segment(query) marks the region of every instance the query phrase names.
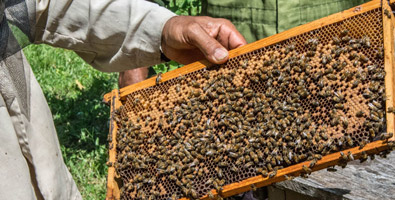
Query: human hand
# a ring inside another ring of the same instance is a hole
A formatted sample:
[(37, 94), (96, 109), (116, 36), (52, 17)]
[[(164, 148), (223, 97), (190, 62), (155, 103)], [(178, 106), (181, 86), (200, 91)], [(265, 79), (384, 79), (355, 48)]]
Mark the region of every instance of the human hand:
[(243, 36), (239, 33), (231, 22), (225, 19), (207, 17), (177, 16), (167, 21), (162, 32), (162, 52), (170, 59), (176, 61), (182, 64), (187, 64), (205, 58), (211, 62), (217, 64), (222, 64), (228, 60), (228, 50), (236, 48), (245, 45), (246, 41)]

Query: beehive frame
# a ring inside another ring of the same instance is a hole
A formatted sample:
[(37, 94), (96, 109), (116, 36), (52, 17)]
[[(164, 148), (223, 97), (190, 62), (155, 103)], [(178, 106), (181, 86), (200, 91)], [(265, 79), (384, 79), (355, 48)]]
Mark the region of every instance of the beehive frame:
[[(321, 19), (289, 30), (278, 34), (253, 43), (234, 50), (230, 51), (229, 56), (231, 58), (271, 45), (296, 36), (343, 20), (381, 7), (390, 10), (389, 5), (376, 0)], [(384, 51), (384, 67), (386, 72), (385, 83), (386, 92), (388, 99), (386, 102), (386, 107), (393, 107), (394, 103), (394, 79), (393, 75), (394, 63), (394, 17), (388, 18), (383, 11), (383, 29)], [(285, 180), (285, 175), (297, 176), (301, 174), (303, 165), (308, 165), (310, 161), (297, 164), (278, 170), (277, 175), (270, 179), (259, 176), (246, 179), (240, 182), (230, 184), (223, 187), (222, 196), (226, 197), (250, 190), (252, 185), (258, 187), (262, 187), (277, 182)], [(124, 100), (128, 94), (149, 87), (154, 86), (156, 82), (154, 77), (139, 83), (117, 90), (105, 95), (104, 99), (111, 104), (111, 113), (122, 105), (122, 100)], [(207, 61), (199, 61), (162, 75), (162, 82), (211, 66)], [(376, 154), (389, 148), (386, 143), (380, 140), (368, 144), (363, 148), (356, 147), (346, 150), (353, 153), (355, 160), (359, 158), (364, 151), (370, 154)], [(113, 166), (110, 166), (108, 171), (107, 190), (106, 199), (119, 199), (119, 182)], [(339, 164), (339, 152), (322, 157), (311, 170), (315, 171)], [(110, 136), (109, 161), (114, 163), (116, 159), (116, 135), (118, 127), (116, 123), (112, 118), (110, 126)], [(386, 112), (387, 132), (394, 132), (394, 113)], [(205, 195), (202, 199), (209, 199)], [(212, 191), (216, 196), (216, 191)]]

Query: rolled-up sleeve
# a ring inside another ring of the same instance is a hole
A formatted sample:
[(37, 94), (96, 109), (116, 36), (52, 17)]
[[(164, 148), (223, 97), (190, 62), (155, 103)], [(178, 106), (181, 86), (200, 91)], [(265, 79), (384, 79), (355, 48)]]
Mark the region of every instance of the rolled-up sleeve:
[(74, 51), (90, 64), (98, 70), (110, 72), (119, 71), (156, 64), (160, 62), (160, 50), (162, 30), (165, 23), (175, 14), (160, 6), (143, 0), (80, 0), (76, 1), (68, 0), (45, 0), (36, 2), (36, 18), (35, 43), (45, 43), (53, 46), (70, 49)]

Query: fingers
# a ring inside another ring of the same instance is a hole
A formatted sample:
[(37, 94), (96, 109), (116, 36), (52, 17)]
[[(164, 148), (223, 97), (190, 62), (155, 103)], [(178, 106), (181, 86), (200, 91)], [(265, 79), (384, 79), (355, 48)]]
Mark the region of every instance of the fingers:
[(162, 32), (162, 49), (164, 54), (171, 59), (183, 63), (188, 63), (191, 61), (195, 61), (203, 55), (209, 61), (216, 64), (221, 64), (227, 61), (229, 57), (228, 50), (236, 48), (246, 44), (244, 37), (239, 33), (230, 21), (223, 19), (217, 19), (209, 17), (200, 17), (178, 16), (170, 19), (165, 25)]
[(228, 58), (228, 52), (226, 48), (219, 42), (214, 38), (207, 33), (202, 27), (199, 23), (191, 23), (187, 28), (187, 32), (186, 36), (188, 43), (199, 48), (208, 60), (213, 63), (217, 64), (221, 64), (225, 62)]
[(239, 33), (235, 27), (230, 21), (223, 19), (217, 19), (220, 20), (219, 25), (220, 23), (219, 29), (217, 35), (217, 40), (229, 50), (237, 48), (247, 44), (247, 43), (244, 37)]
[(229, 40), (228, 38), (229, 44), (229, 49), (234, 49), (242, 46), (247, 44), (247, 43), (244, 37), (237, 31), (231, 31), (229, 34)]
[(170, 47), (167, 49), (168, 55), (166, 55), (171, 57), (172, 59), (173, 60), (181, 64), (190, 64), (190, 63), (204, 59), (205, 59), (205, 55), (197, 48), (191, 49), (183, 49), (181, 50)]

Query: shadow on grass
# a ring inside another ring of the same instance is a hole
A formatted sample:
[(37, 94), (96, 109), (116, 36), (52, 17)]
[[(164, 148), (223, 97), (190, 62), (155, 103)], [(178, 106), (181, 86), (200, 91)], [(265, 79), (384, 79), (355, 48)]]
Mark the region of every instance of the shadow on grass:
[(101, 144), (107, 144), (108, 124), (110, 109), (109, 107), (102, 103), (103, 95), (113, 89), (111, 84), (108, 84), (109, 80), (99, 79), (93, 79), (91, 87), (85, 89), (75, 98), (60, 99), (50, 94), (46, 96), (49, 105), (54, 116), (54, 122), (58, 133), (59, 139), (61, 144), (68, 148), (90, 151), (95, 149), (97, 144), (97, 138), (100, 145)]
[(103, 199), (106, 191), (105, 186), (106, 181), (107, 167), (105, 164), (107, 160), (107, 150), (108, 146), (107, 141), (109, 112), (110, 108), (101, 102), (104, 92), (112, 90), (109, 80), (99, 79), (94, 79), (90, 88), (83, 91), (75, 98), (68, 98), (61, 100), (53, 96), (47, 96), (47, 100), (53, 113), (62, 113), (59, 115), (54, 114), (54, 121), (58, 134), (64, 160), (70, 171), (84, 199)]

